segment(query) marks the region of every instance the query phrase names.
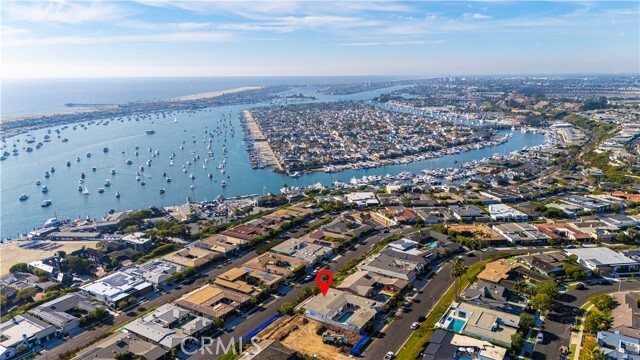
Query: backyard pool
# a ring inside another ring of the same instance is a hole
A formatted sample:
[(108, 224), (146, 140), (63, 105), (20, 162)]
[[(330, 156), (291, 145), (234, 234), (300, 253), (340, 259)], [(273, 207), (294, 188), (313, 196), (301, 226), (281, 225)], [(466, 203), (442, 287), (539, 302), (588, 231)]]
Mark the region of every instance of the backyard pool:
[(435, 241), (430, 243), (426, 246), (431, 249), (432, 249), (436, 247), (437, 247), (438, 243), (437, 245), (437, 241), (436, 243)]
[(341, 323), (343, 323), (347, 321), (347, 320), (355, 313), (351, 311), (347, 311), (340, 315), (340, 316), (337, 321)]
[(373, 299), (376, 301), (383, 302), (383, 303), (387, 301), (391, 296), (388, 296), (390, 295), (380, 293)]
[(459, 332), (462, 330), (466, 323), (466, 321), (461, 319), (455, 318), (453, 318), (449, 324), (447, 328), (447, 329), (452, 330), (455, 332)]

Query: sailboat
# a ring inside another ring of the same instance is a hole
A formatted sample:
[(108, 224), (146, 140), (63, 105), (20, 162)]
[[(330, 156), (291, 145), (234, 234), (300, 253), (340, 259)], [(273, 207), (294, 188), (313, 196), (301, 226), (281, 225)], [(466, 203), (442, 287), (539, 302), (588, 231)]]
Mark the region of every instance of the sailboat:
[(85, 185), (82, 192), (83, 195), (90, 195), (90, 192), (89, 192), (87, 187), (85, 186), (87, 185)]

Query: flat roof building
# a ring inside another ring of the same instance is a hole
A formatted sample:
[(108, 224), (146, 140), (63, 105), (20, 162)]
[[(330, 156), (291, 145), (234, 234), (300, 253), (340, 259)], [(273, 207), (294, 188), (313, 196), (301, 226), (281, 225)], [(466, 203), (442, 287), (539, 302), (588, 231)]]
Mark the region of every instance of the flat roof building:
[(146, 341), (133, 334), (118, 332), (97, 343), (92, 345), (86, 350), (78, 354), (73, 360), (110, 360), (114, 358), (114, 354), (129, 352), (142, 357), (148, 360), (158, 360), (163, 359), (168, 355), (168, 350), (163, 349), (159, 346)]
[(137, 276), (136, 276), (120, 271), (82, 286), (79, 288), (87, 294), (108, 303), (112, 306), (117, 306), (118, 302), (141, 296), (148, 293), (153, 292), (154, 288), (153, 284)]
[(640, 263), (620, 253), (605, 247), (597, 247), (594, 248), (565, 249), (565, 252), (570, 255), (576, 255), (578, 258), (578, 263), (586, 267), (591, 270), (599, 270), (603, 274), (612, 272), (621, 273), (631, 273), (638, 272), (640, 268)]
[(223, 254), (196, 247), (188, 247), (164, 256), (163, 259), (170, 262), (187, 267), (194, 267), (196, 268), (201, 267), (215, 260), (223, 257)]
[(234, 313), (246, 304), (251, 300), (251, 296), (234, 291), (210, 285), (206, 285), (185, 295), (174, 303), (177, 305), (191, 311), (196, 314), (210, 319), (225, 318)]
[(8, 359), (12, 357), (16, 354), (18, 345), (23, 344), (30, 348), (48, 341), (56, 336), (56, 328), (53, 326), (26, 314), (20, 314), (7, 321), (0, 324), (0, 359)]
[(193, 315), (187, 310), (181, 308), (173, 304), (165, 304), (160, 307), (151, 313), (144, 316), (129, 323), (123, 327), (128, 332), (134, 334), (145, 340), (159, 345), (164, 349), (169, 350), (178, 347), (190, 338), (195, 338), (212, 326), (213, 321), (202, 317)]
[(507, 205), (503, 204), (492, 204), (488, 206), (489, 213), (492, 220), (501, 222), (518, 221), (526, 221), (530, 218), (528, 215)]
[(497, 233), (505, 237), (509, 242), (520, 245), (537, 244), (547, 243), (548, 237), (531, 224), (525, 223), (505, 223), (503, 224), (494, 225), (493, 228)]
[(275, 253), (287, 255), (295, 258), (300, 259), (312, 264), (325, 256), (330, 256), (333, 250), (329, 247), (316, 244), (297, 239), (289, 239), (280, 244), (277, 245), (270, 250)]
[(330, 288), (324, 297), (321, 293), (315, 296), (306, 301), (302, 306), (305, 311), (305, 315), (316, 320), (345, 329), (354, 331), (358, 331), (379, 312), (382, 305), (381, 303), (340, 290)]

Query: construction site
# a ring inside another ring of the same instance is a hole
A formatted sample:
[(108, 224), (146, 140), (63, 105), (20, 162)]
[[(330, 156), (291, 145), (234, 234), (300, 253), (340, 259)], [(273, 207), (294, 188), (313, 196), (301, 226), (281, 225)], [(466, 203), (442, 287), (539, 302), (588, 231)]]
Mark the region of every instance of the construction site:
[(361, 336), (352, 332), (327, 325), (312, 319), (309, 319), (299, 314), (292, 316), (285, 316), (275, 321), (256, 336), (263, 340), (277, 340), (287, 347), (307, 355), (324, 360), (345, 359), (349, 359), (349, 351), (354, 344), (359, 340)]

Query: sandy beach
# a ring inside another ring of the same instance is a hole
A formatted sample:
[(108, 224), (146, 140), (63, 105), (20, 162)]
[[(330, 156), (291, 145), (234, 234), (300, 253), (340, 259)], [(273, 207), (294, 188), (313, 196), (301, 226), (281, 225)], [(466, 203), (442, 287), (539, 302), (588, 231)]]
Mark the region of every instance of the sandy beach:
[[(33, 119), (58, 115), (65, 115), (86, 113), (103, 110), (111, 110), (116, 109), (119, 105), (110, 105), (106, 106), (86, 107), (73, 108), (63, 111), (59, 111), (48, 113), (13, 116), (0, 118), (0, 124), (23, 120)], [(166, 100), (167, 101), (186, 101), (213, 98), (223, 95), (251, 90), (261, 89), (263, 86), (247, 86), (238, 88), (212, 92), (201, 93), (183, 96)]]
[(210, 92), (196, 94), (170, 99), (173, 101), (184, 101), (204, 99), (217, 97), (222, 95), (246, 91), (250, 90), (254, 90), (261, 89), (263, 86), (247, 86), (233, 89), (220, 91)]
[(56, 249), (52, 250), (28, 249), (20, 248), (19, 245), (25, 242), (15, 242), (3, 244), (0, 244), (0, 275), (8, 274), (11, 266), (17, 263), (28, 263), (37, 260), (41, 260), (54, 255), (58, 251), (63, 251), (68, 254), (81, 248), (84, 246), (88, 248), (96, 248), (97, 244), (97, 241), (59, 241), (55, 242), (49, 242), (47, 243), (62, 245), (62, 246)]
[(13, 116), (0, 119), (0, 123), (6, 123), (28, 119), (31, 119), (43, 117), (48, 117), (58, 115), (66, 115), (87, 113), (102, 110), (108, 110), (115, 109), (118, 105), (111, 105), (107, 106), (87, 107), (71, 108), (65, 111), (59, 111), (48, 113)]
[(272, 166), (281, 171), (283, 170), (267, 140), (259, 127), (250, 110), (244, 110), (244, 118), (246, 122), (249, 133), (248, 135), (252, 140), (257, 156), (268, 166)]

